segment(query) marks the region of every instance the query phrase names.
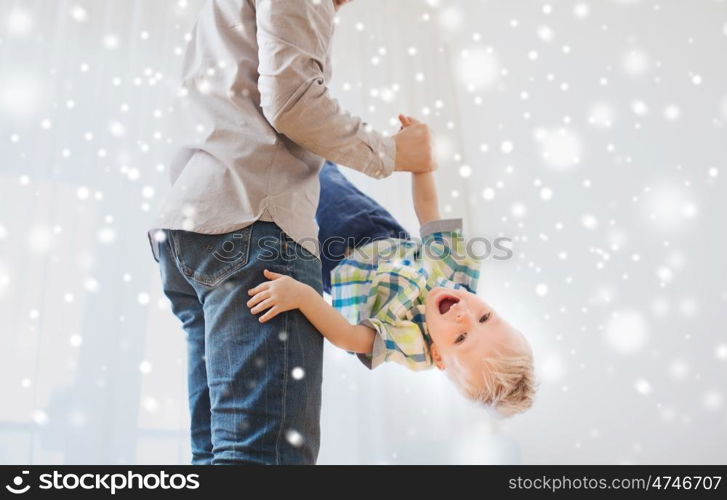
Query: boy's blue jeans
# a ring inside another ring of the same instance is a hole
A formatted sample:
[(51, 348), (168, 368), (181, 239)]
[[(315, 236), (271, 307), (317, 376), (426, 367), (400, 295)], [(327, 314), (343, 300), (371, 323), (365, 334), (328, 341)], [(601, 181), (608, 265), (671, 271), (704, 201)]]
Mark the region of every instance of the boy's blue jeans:
[(323, 338), (299, 311), (288, 311), (265, 323), (260, 323), (247, 306), (248, 290), (266, 280), (263, 268), (289, 275), (321, 292), (321, 262), (288, 236), (273, 222), (259, 221), (243, 229), (222, 235), (208, 235), (176, 230), (166, 230), (167, 239), (160, 245), (160, 267), (164, 293), (171, 300), (173, 312), (182, 322), (188, 344), (188, 393), (191, 422), (192, 464), (315, 464), (319, 449)]
[(411, 239), (410, 235), (395, 219), (391, 214), (374, 200), (363, 193), (347, 180), (335, 164), (327, 161), (320, 172), (320, 197), (316, 217), (319, 228), (319, 243), (322, 265), (322, 280), (324, 292), (331, 293), (330, 273), (344, 259), (347, 248), (356, 248), (370, 242), (391, 237), (403, 239)]

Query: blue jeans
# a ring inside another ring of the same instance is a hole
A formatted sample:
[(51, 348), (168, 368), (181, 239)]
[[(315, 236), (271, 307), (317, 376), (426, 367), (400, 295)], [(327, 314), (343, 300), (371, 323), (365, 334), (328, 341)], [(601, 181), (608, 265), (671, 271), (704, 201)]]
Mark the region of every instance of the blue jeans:
[(227, 234), (211, 235), (175, 230), (166, 230), (167, 239), (160, 245), (160, 267), (164, 293), (171, 301), (173, 311), (182, 323), (188, 345), (188, 393), (191, 422), (192, 464), (315, 464), (319, 449), (323, 338), (299, 311), (288, 311), (261, 325), (246, 305), (249, 289), (264, 281), (263, 268), (289, 275), (321, 292), (321, 262), (288, 236), (273, 222), (259, 221), (250, 226)]
[(335, 164), (327, 161), (319, 174), (320, 184), (320, 198), (316, 218), (319, 228), (319, 243), (322, 265), (322, 280), (324, 292), (331, 293), (330, 275), (332, 270), (344, 259), (347, 248), (353, 249), (370, 242), (392, 237), (403, 239), (412, 239), (409, 234), (386, 209), (355, 187), (339, 170)]

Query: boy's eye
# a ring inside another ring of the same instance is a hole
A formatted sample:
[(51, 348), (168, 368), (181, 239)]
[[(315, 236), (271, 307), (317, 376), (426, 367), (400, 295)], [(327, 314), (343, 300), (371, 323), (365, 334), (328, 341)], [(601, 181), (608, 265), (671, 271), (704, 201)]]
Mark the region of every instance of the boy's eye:
[(481, 317), (479, 321), (480, 323), (484, 323), (484, 322), (488, 321), (491, 315), (490, 311)]
[(466, 332), (461, 334), (456, 338), (455, 343), (456, 344), (458, 344), (464, 341), (467, 335), (467, 333)]

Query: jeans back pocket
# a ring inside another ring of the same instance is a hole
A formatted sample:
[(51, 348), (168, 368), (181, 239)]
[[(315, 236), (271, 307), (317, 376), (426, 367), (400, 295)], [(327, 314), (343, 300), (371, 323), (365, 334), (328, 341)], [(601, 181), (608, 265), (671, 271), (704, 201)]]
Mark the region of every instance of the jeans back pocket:
[(179, 230), (168, 231), (171, 247), (180, 270), (184, 275), (200, 284), (211, 287), (217, 286), (234, 273), (247, 264), (249, 255), (252, 226), (228, 233), (218, 235), (197, 233)]

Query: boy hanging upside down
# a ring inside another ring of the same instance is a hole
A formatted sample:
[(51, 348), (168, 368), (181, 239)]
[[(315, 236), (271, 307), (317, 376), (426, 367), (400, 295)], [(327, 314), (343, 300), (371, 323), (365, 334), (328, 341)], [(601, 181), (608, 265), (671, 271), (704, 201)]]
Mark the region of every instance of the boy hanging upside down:
[[(332, 163), (327, 162), (320, 173), (321, 191), (317, 216), (324, 289), (332, 298), (332, 306), (312, 288), (291, 277), (265, 270), (266, 281), (249, 291), (251, 297), (247, 304), (254, 314), (266, 311), (259, 319), (262, 323), (285, 311), (299, 309), (324, 337), (338, 347), (357, 354), (360, 360), (371, 369), (386, 361), (394, 361), (416, 371), (436, 367), (444, 371), (466, 397), (481, 403), (501, 416), (509, 416), (526, 410), (532, 405), (535, 389), (532, 352), (525, 337), (476, 294), (480, 261), (468, 253), (460, 219), (441, 219), (433, 173), (412, 174), (413, 199), (420, 226), (421, 241), (414, 241), (386, 210), (353, 186)], [(413, 118), (399, 116), (404, 128), (416, 122)]]

